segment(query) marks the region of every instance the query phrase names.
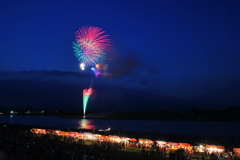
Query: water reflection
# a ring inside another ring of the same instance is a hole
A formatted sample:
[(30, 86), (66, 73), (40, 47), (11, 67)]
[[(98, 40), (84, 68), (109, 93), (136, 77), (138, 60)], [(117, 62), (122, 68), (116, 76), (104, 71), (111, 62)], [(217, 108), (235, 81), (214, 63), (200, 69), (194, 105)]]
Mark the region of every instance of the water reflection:
[(80, 129), (95, 129), (96, 127), (91, 123), (94, 123), (90, 120), (86, 119), (82, 119), (78, 121), (78, 126), (79, 124), (78, 129), (82, 128)]
[(13, 124), (13, 115), (10, 115), (10, 124)]

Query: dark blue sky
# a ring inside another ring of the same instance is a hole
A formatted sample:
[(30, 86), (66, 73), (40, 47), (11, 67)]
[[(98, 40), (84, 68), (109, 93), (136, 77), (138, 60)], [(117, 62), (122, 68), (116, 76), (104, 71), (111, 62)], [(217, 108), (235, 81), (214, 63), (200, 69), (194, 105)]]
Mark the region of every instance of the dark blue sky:
[[(105, 0), (91, 0), (86, 1), (74, 0), (69, 1), (39, 0), (34, 1), (26, 0), (21, 1), (13, 0), (1, 0), (0, 5), (0, 78), (1, 82), (0, 93), (0, 106), (28, 105), (30, 106), (37, 105), (41, 102), (41, 106), (48, 104), (54, 105), (65, 104), (77, 104), (83, 88), (87, 88), (93, 76), (91, 72), (79, 70), (79, 64), (73, 52), (72, 43), (75, 38), (74, 32), (86, 25), (102, 28), (113, 42), (113, 50), (109, 53), (108, 70), (113, 76), (94, 79), (93, 85), (95, 92), (92, 98), (92, 105), (98, 103), (103, 91), (113, 104), (117, 102), (121, 106), (137, 106), (138, 97), (146, 97), (146, 103), (152, 102), (160, 107), (189, 104), (204, 108), (211, 106), (217, 108), (219, 104), (224, 105), (240, 105), (240, 37), (240, 0), (214, 0), (210, 1), (206, 0), (196, 1), (190, 0), (178, 1), (156, 0), (123, 0), (119, 1)], [(57, 93), (55, 97), (45, 96), (48, 92), (51, 85), (51, 95)], [(132, 101), (124, 99), (126, 95), (132, 96)], [(59, 101), (60, 97), (65, 97), (64, 103)], [(35, 86), (35, 91), (31, 88), (31, 84)], [(39, 94), (32, 98), (34, 92)], [(57, 83), (64, 83), (62, 87)], [(160, 96), (161, 102), (157, 100)], [(31, 98), (31, 103), (27, 101)]]

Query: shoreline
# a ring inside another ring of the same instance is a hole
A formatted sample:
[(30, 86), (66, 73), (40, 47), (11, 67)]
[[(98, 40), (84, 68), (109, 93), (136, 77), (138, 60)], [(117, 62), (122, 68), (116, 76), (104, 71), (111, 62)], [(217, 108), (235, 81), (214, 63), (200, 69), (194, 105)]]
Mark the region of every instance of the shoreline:
[(178, 119), (156, 119), (140, 118), (118, 118), (102, 117), (87, 117), (87, 116), (84, 118), (80, 116), (75, 116), (71, 117), (65, 116), (58, 116), (61, 118), (76, 119), (102, 119), (117, 120), (139, 120), (154, 121), (187, 121), (202, 122), (240, 122), (240, 121), (226, 120), (194, 120)]
[(29, 131), (33, 128), (46, 129), (55, 130), (59, 130), (69, 132), (77, 132), (81, 133), (88, 132), (96, 134), (101, 134), (105, 136), (115, 135), (121, 137), (121, 136), (126, 137), (140, 139), (146, 139), (155, 141), (159, 141), (161, 138), (161, 141), (171, 142), (178, 143), (188, 143), (192, 146), (196, 146), (200, 144), (207, 144), (224, 146), (226, 150), (228, 150), (234, 148), (240, 148), (240, 138), (236, 137), (228, 137), (208, 136), (203, 136), (191, 134), (176, 134), (158, 133), (148, 132), (144, 133), (138, 132), (128, 131), (110, 130), (106, 132), (103, 133), (103, 132), (97, 129), (94, 130), (92, 129), (78, 128), (80, 129), (72, 128), (66, 128), (50, 126), (49, 127), (45, 127), (41, 125), (33, 125), (19, 124), (1, 123), (0, 121), (0, 128), (11, 127), (16, 127), (20, 129), (26, 129)]
[(148, 117), (146, 118), (141, 118), (123, 117), (124, 118), (118, 117), (114, 118), (112, 117), (94, 116), (85, 116), (87, 117), (79, 116), (69, 116), (57, 115), (51, 114), (53, 115), (45, 114), (43, 115), (42, 113), (41, 115), (39, 114), (0, 114), (0, 118), (2, 116), (34, 116), (55, 116), (60, 118), (73, 119), (97, 119), (114, 120), (136, 120), (153, 121), (183, 121), (204, 122), (240, 122), (240, 120), (227, 120), (223, 119), (221, 120), (203, 119), (198, 120), (194, 119), (159, 119), (153, 118), (149, 119)]

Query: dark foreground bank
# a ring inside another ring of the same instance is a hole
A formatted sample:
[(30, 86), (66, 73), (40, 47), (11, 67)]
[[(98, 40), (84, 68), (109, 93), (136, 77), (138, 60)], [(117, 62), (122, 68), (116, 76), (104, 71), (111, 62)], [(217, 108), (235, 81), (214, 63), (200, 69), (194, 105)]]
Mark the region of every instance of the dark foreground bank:
[(118, 160), (125, 159), (123, 160), (134, 159), (146, 159), (137, 152), (133, 152), (125, 150), (120, 151), (116, 149), (112, 148), (107, 149), (99, 146), (92, 145), (73, 142), (68, 140), (64, 141), (58, 137), (53, 135), (37, 135), (30, 132), (30, 128), (37, 126), (18, 125), (0, 124), (0, 160), (91, 160)]
[[(41, 128), (41, 126), (17, 125), (4, 124), (0, 123), (0, 149), (4, 155), (7, 160), (51, 160), (69, 160), (87, 160), (91, 159), (95, 160), (118, 160), (122, 159), (126, 160), (130, 159), (133, 160), (135, 159), (140, 160), (149, 159), (147, 160), (164, 159), (169, 159), (166, 157), (156, 156), (156, 154), (141, 154), (141, 152), (127, 149), (112, 148), (103, 146), (99, 146), (91, 144), (87, 144), (77, 143), (73, 141), (68, 140), (64, 140), (57, 136), (51, 135), (37, 135), (30, 132), (30, 128)], [(107, 135), (115, 135), (138, 138), (146, 138), (154, 140), (159, 139), (167, 141), (177, 142), (181, 142), (190, 143), (191, 145), (195, 145), (199, 143), (222, 145), (226, 148), (226, 152), (231, 151), (232, 148), (236, 148), (240, 147), (240, 139), (233, 137), (205, 137), (190, 135), (172, 135), (157, 133), (151, 133), (123, 132), (111, 130), (105, 133)], [(88, 132), (101, 133), (97, 130), (77, 129), (70, 128), (52, 128), (50, 129), (68, 130), (80, 132)]]

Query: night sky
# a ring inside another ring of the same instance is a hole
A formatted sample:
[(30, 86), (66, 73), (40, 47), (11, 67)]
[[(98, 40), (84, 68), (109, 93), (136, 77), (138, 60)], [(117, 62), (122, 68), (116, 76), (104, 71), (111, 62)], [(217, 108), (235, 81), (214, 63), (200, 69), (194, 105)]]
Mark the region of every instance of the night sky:
[[(15, 107), (42, 108), (82, 109), (82, 90), (89, 87), (92, 78), (93, 93), (89, 100), (88, 109), (120, 109), (125, 110), (148, 109), (176, 109), (190, 107), (217, 109), (240, 105), (240, 12), (240, 0), (234, 0), (188, 0), (180, 1), (158, 0), (87, 0), (83, 1), (77, 0), (37, 0), (33, 1), (29, 0), (0, 0), (0, 9), (0, 107), (11, 108)], [(86, 71), (79, 70), (79, 63), (74, 55), (72, 43), (75, 39), (75, 32), (83, 26), (92, 26), (102, 28), (112, 41), (112, 50), (108, 54), (106, 62), (108, 76), (102, 76), (95, 78), (89, 67)]]

